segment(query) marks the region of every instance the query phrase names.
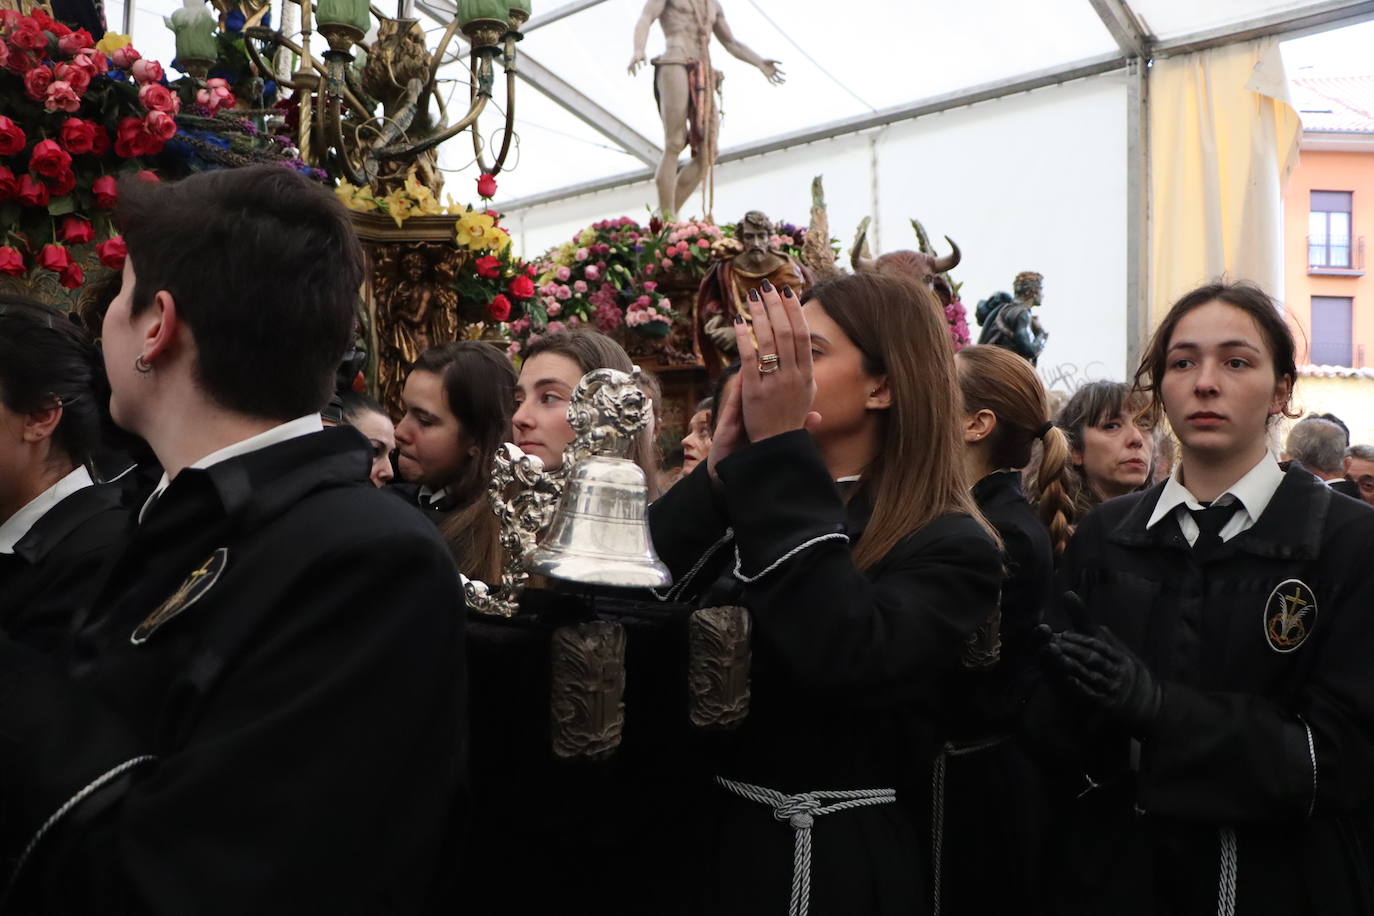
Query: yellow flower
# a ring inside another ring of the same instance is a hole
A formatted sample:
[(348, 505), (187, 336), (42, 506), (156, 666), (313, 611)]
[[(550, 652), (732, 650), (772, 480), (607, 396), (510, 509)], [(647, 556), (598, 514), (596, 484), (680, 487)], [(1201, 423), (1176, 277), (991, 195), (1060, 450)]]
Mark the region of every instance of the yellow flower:
[(511, 246), (512, 239), (508, 232), (500, 228), (495, 228), (492, 232), (494, 233), (494, 237), (490, 245), (491, 250), (497, 253), (502, 253)]
[(572, 267), (575, 261), (576, 244), (572, 242), (566, 242), (558, 247), (553, 257), (554, 262), (560, 266)]
[(415, 209), (422, 214), (434, 214), (441, 213), (443, 209), (430, 188), (419, 181), (414, 165), (408, 172), (404, 184), (405, 190), (413, 200)]
[(587, 247), (596, 243), (598, 239), (596, 230), (589, 227), (582, 231), (577, 241), (581, 247)]
[(368, 189), (356, 187), (342, 180), (335, 190), (336, 195), (347, 208), (359, 212), (371, 212), (384, 206), (374, 199)]
[(115, 51), (127, 46), (131, 43), (131, 36), (112, 32), (106, 32), (99, 42), (95, 45), (95, 49), (108, 56), (113, 55)]
[(399, 229), (404, 220), (416, 212), (413, 201), (406, 192), (404, 188), (397, 188), (383, 199), (386, 209)]
[[(481, 251), (492, 247), (495, 233), (501, 232), (495, 228), (495, 220), (483, 212), (469, 210), (460, 216), (455, 227), (456, 243), (461, 247), (466, 247), (474, 251)], [(509, 236), (506, 236), (506, 244), (509, 244)]]

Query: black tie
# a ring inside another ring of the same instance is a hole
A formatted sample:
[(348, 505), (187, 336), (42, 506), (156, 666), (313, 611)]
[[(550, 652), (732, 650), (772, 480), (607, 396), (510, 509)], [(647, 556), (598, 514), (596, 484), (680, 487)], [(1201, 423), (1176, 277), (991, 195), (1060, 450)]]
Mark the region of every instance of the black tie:
[(1201, 560), (1221, 545), (1220, 532), (1241, 505), (1238, 500), (1233, 499), (1225, 504), (1205, 504), (1203, 509), (1187, 509), (1199, 528), (1199, 534), (1193, 545), (1193, 552)]

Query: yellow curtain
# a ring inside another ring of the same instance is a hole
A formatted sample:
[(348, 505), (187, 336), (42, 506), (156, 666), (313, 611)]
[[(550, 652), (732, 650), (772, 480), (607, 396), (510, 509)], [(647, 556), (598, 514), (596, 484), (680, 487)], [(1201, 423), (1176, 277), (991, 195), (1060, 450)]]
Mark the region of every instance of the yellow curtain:
[(1290, 102), (1278, 41), (1272, 38), (1220, 47), (1155, 62), (1150, 72), (1151, 187), (1150, 318), (1154, 327), (1179, 295), (1216, 277), (1253, 281), (1281, 301), (1283, 296), (1282, 195), (1288, 177), (1297, 162), (1301, 124)]

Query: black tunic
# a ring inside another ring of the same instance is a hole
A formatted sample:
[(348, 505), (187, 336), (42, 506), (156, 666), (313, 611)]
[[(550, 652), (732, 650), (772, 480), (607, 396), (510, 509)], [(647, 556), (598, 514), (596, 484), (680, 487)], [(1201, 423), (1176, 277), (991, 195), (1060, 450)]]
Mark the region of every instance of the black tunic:
[(995, 629), (1000, 647), (995, 661), (977, 655), (949, 677), (941, 707), (947, 740), (942, 759), (943, 779), (930, 799), (943, 829), (940, 836), (941, 912), (947, 916), (996, 912), (1032, 912), (1039, 844), (1027, 839), (1038, 836), (1046, 821), (1044, 787), (1038, 772), (1017, 737), (1023, 707), (1036, 680), (1038, 645), (1032, 637), (1053, 590), (1053, 554), (1048, 532), (1022, 493), (1018, 471), (1000, 471), (984, 477), (972, 489), (976, 503), (1003, 540), (1005, 575), (1002, 583), (999, 626)]
[(122, 504), (123, 491), (117, 487), (106, 485), (87, 486), (67, 496), (45, 513), (16, 544), (14, 555), (0, 555), (0, 628), (16, 640), (47, 654), (57, 647), (67, 634), (74, 620), (88, 607), (103, 579), (103, 569), (121, 545), (129, 514)]
[[(456, 871), (447, 843), (460, 805), (464, 722), (463, 605), (450, 558), (430, 524), (369, 484), (368, 444), (355, 430), (337, 427), (277, 444), (205, 468), (183, 470), (144, 515), (74, 645), (51, 664), (9, 640), (0, 640), (0, 799), (7, 855), (14, 856), (65, 803), (80, 798), (42, 837), (23, 866), (11, 910), (70, 914), (429, 913), (437, 875)], [(139, 645), (130, 639), (139, 625), (223, 547), (219, 577)]]
[[(868, 520), (867, 502), (859, 495), (845, 506), (808, 433), (795, 431), (752, 444), (719, 464), (722, 492), (716, 493), (703, 465), (669, 491), (650, 508), (654, 544), (676, 578), (670, 597), (684, 600), (712, 591), (711, 604), (722, 601), (713, 583), (730, 571), (754, 620), (752, 712), (736, 732), (722, 736), (713, 756), (715, 774), (785, 793), (886, 788), (926, 797), (936, 745), (933, 706), (941, 676), (956, 664), (971, 633), (995, 610), (1000, 563), (993, 540), (971, 517), (946, 514), (906, 538), (866, 574), (854, 566), (850, 550)], [(815, 819), (810, 912), (816, 916), (923, 912), (930, 906), (924, 871), (927, 832), (901, 803), (839, 811)], [(786, 912), (792, 886), (794, 832), (767, 808), (710, 784), (711, 771), (701, 773), (699, 796), (679, 816), (698, 830), (701, 867), (697, 911), (715, 914)]]
[[(1064, 847), (1055, 858), (1061, 869), (1051, 882), (1060, 894), (1058, 913), (1211, 914), (1234, 887), (1237, 914), (1329, 915), (1374, 913), (1374, 831), (1370, 830), (1374, 796), (1374, 580), (1369, 568), (1369, 548), (1374, 542), (1374, 509), (1335, 494), (1304, 469), (1290, 468), (1258, 521), (1198, 562), (1172, 514), (1151, 529), (1145, 526), (1165, 484), (1105, 503), (1079, 525), (1062, 571), (1096, 616), (1143, 658), (1163, 687), (1159, 719), (1139, 744), (1068, 705), (1059, 709), (1082, 753), (1066, 761)], [(1301, 628), (1287, 631), (1277, 612), (1297, 613)]]

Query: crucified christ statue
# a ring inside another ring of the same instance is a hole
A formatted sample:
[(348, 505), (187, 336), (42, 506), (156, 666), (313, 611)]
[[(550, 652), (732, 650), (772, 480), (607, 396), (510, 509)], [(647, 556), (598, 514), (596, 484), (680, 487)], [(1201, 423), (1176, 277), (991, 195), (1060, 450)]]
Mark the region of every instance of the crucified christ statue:
[[(651, 62), (655, 69), (655, 94), (664, 128), (664, 155), (656, 173), (659, 211), (665, 220), (675, 217), (715, 163), (719, 119), (715, 101), (721, 74), (711, 68), (709, 52), (712, 33), (730, 54), (758, 68), (773, 85), (781, 84), (785, 78), (778, 61), (765, 59), (734, 37), (717, 0), (647, 0), (634, 32), (634, 53), (628, 69), (633, 76), (645, 62), (645, 48), (651, 25), (658, 20), (666, 39), (665, 53)], [(690, 144), (691, 160), (678, 172), (678, 157)]]

